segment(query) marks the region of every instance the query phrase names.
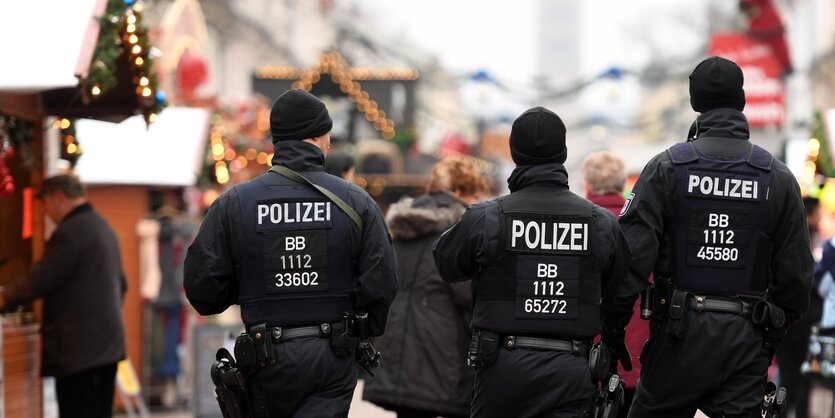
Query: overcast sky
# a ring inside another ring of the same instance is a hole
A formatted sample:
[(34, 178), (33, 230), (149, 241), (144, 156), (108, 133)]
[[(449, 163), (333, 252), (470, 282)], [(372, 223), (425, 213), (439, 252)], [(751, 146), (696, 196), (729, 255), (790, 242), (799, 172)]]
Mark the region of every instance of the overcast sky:
[[(401, 0), (396, 1), (376, 0), (356, 0), (385, 32), (396, 39), (409, 39), (427, 52), (437, 55), (448, 69), (465, 74), (484, 69), (507, 81), (530, 82), (537, 73), (538, 0)], [(707, 7), (716, 1), (668, 0), (581, 0), (580, 30), (577, 34), (577, 43), (582, 52), (579, 58), (581, 72), (592, 74), (614, 65), (639, 68), (661, 53), (667, 59), (686, 58), (706, 41)]]

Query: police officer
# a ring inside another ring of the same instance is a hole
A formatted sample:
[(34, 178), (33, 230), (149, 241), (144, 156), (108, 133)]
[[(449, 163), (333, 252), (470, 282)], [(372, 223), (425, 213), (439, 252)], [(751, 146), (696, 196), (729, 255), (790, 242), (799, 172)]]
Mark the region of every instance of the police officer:
[(185, 290), (190, 303), (202, 315), (218, 314), (233, 304), (239, 304), (247, 338), (235, 345), (239, 367), (254, 350), (256, 363), (246, 374), (255, 417), (346, 417), (357, 379), (352, 346), (332, 347), (344, 313), (366, 312), (369, 336), (380, 336), (384, 331), (388, 309), (396, 293), (395, 260), (393, 250), (379, 207), (363, 189), (324, 172), (323, 163), (330, 144), (331, 119), (325, 106), (318, 98), (303, 90), (290, 90), (280, 96), (271, 109), (270, 124), (275, 150), (273, 169), (222, 194), (210, 207), (185, 260)]
[[(698, 408), (712, 417), (758, 417), (771, 356), (786, 326), (801, 316), (807, 308), (813, 264), (803, 206), (798, 185), (788, 168), (768, 152), (749, 142), (749, 127), (744, 114), (743, 72), (735, 63), (717, 56), (702, 61), (690, 75), (691, 106), (701, 114), (695, 121), (688, 141), (676, 144), (647, 163), (619, 218), (633, 255), (628, 278), (618, 290), (618, 306), (629, 307), (654, 272), (655, 302), (650, 337), (641, 354), (642, 370), (630, 417), (692, 417)], [(611, 340), (623, 339), (623, 326), (631, 319), (628, 314), (607, 318), (603, 336)]]
[(601, 297), (604, 315), (608, 313), (606, 302), (626, 274), (629, 252), (624, 238), (614, 216), (607, 210), (593, 204), (569, 191), (567, 172), (563, 164), (567, 157), (565, 125), (556, 114), (541, 106), (526, 111), (514, 121), (509, 142), (512, 157), (517, 166), (508, 180), (510, 194), (471, 206), (459, 221), (436, 241), (433, 251), (438, 270), (444, 280), (451, 282), (473, 279), (475, 298), (470, 363), (477, 366), (471, 413), (473, 417), (576, 417), (594, 393), (587, 356), (592, 339), (601, 330)]

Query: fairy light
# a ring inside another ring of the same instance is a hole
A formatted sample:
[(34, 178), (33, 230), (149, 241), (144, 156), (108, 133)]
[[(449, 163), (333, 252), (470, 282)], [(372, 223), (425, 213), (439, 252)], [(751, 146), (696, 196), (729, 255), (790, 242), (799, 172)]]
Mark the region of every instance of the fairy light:
[(98, 85), (94, 85), (91, 89), (91, 93), (93, 96), (97, 96), (101, 94), (101, 89)]

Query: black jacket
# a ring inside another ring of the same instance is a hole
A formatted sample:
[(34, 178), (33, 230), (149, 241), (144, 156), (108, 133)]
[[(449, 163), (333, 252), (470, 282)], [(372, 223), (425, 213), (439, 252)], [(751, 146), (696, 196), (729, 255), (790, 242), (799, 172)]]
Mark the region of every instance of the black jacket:
[(3, 291), (8, 308), (43, 297), (42, 344), (42, 375), (62, 377), (92, 368), (116, 363), (125, 358), (125, 333), (122, 318), (122, 298), (126, 289), (117, 236), (108, 223), (88, 204), (83, 204), (65, 216), (58, 225), (46, 245), (43, 257), (31, 267), (28, 278)]
[[(196, 237), (188, 250), (185, 262), (184, 283), (187, 298), (195, 309), (202, 315), (221, 313), (231, 305), (238, 303), (238, 288), (237, 265), (242, 256), (243, 238), (241, 209), (237, 191), (233, 188), (223, 193), (210, 207)], [(355, 185), (350, 185), (350, 193), (346, 201), (362, 218), (364, 225), (361, 235), (361, 244), (352, 255), (356, 261), (354, 296), (354, 309), (367, 311), (369, 315), (370, 333), (375, 336), (384, 333), (388, 309), (396, 294), (395, 257), (387, 229), (378, 206), (364, 190)], [(304, 141), (283, 141), (278, 143), (273, 163), (285, 166), (301, 174), (308, 172), (324, 172), (324, 156), (318, 148)], [(288, 184), (297, 184), (290, 180), (282, 177), (282, 181)]]
[(385, 366), (378, 370), (376, 378), (366, 381), (363, 398), (386, 408), (404, 407), (432, 411), (443, 414), (469, 415), (474, 373), (466, 365), (466, 356), (470, 334), (468, 325), (472, 302), (471, 283), (446, 283), (440, 278), (432, 258), (431, 248), (434, 240), (445, 230), (454, 224), (465, 210), (465, 204), (446, 192), (404, 200), (391, 206), (387, 215), (387, 221), (393, 236), (398, 262), (398, 293), (389, 313), (387, 334), (375, 340), (375, 347), (383, 353)]
[[(436, 242), (433, 249), (434, 258), (441, 276), (444, 280), (452, 282), (473, 279), (477, 280), (482, 269), (494, 261), (492, 258), (501, 251), (498, 247), (505, 220), (498, 200), (494, 199), (470, 207), (458, 223), (443, 234)], [(609, 210), (594, 205), (593, 214), (597, 235), (594, 240), (593, 252), (601, 273), (602, 316), (607, 317), (615, 313), (612, 298), (615, 291), (626, 275), (629, 258), (629, 249), (617, 221)], [(517, 167), (508, 180), (511, 193), (527, 188), (533, 188), (539, 193), (568, 189), (568, 176), (563, 164), (552, 163), (542, 165)], [(559, 201), (555, 200), (553, 205), (559, 205)], [(497, 227), (486, 227), (493, 224)], [(530, 208), (535, 212), (536, 208)]]
[[(618, 220), (628, 240), (632, 255), (628, 280), (622, 284), (617, 293), (620, 315), (609, 324), (619, 328), (628, 323), (635, 298), (645, 286), (650, 273), (665, 275), (671, 274), (671, 259), (672, 227), (675, 218), (674, 207), (675, 169), (666, 151), (657, 155), (646, 164), (633, 190), (633, 196)], [(813, 264), (804, 208), (797, 182), (785, 164), (775, 159), (772, 170), (773, 176), (768, 195), (767, 232), (774, 240), (767, 298), (785, 310), (788, 324), (794, 321), (807, 311)], [(699, 152), (718, 160), (734, 160), (746, 155), (750, 150), (748, 122), (741, 112), (731, 109), (716, 109), (701, 114), (695, 124), (697, 135), (694, 145)]]

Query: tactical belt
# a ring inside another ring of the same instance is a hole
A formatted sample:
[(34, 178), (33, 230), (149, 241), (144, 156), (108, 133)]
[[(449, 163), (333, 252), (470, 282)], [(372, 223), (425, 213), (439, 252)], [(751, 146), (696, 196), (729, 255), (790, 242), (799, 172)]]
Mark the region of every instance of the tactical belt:
[[(301, 338), (315, 337), (322, 338), (330, 337), (333, 325), (328, 323), (324, 323), (316, 326), (292, 327), (269, 327), (269, 331), (272, 337), (272, 342), (277, 343), (284, 342)], [(252, 334), (253, 330), (249, 330), (250, 334)]]
[(576, 340), (571, 340), (549, 339), (518, 336), (507, 336), (503, 338), (503, 347), (508, 350), (512, 350), (516, 348), (525, 348), (551, 351), (566, 352), (579, 356), (588, 357), (589, 345), (584, 342)]
[(686, 303), (687, 309), (699, 312), (707, 311), (714, 312), (729, 313), (739, 315), (745, 318), (751, 318), (751, 303), (736, 299), (713, 296), (690, 295)]

